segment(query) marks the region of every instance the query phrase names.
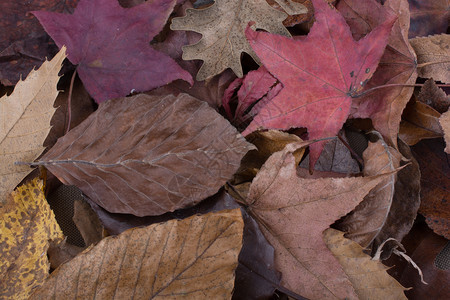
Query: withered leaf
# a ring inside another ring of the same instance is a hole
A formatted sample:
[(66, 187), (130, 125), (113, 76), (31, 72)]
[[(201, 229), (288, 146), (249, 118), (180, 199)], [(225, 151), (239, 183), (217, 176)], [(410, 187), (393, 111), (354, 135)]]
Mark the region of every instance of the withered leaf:
[(171, 30), (188, 30), (197, 32), (203, 35), (202, 39), (195, 44), (183, 47), (183, 59), (187, 60), (198, 59), (205, 61), (197, 74), (197, 80), (202, 81), (222, 72), (227, 68), (231, 68), (238, 77), (242, 77), (243, 73), (240, 59), (243, 52), (248, 53), (255, 61), (259, 61), (256, 55), (248, 43), (244, 32), (249, 22), (254, 21), (257, 29), (263, 29), (269, 32), (280, 34), (286, 36), (291, 36), (281, 22), (286, 18), (286, 14), (270, 7), (265, 0), (249, 0), (245, 1), (237, 0), (216, 0), (214, 4), (208, 8), (199, 10), (193, 9), (187, 9), (185, 17), (172, 19)]
[(423, 139), (442, 137), (443, 133), (439, 121), (441, 114), (427, 104), (417, 101), (414, 98), (406, 107), (402, 116), (402, 120), (400, 124), (399, 137), (409, 145), (414, 145)]
[(445, 83), (450, 84), (450, 35), (446, 34), (441, 34), (425, 37), (419, 37), (410, 40), (410, 43), (417, 55), (418, 71), (418, 76), (425, 78), (431, 78)]
[(440, 87), (438, 87), (433, 79), (428, 79), (424, 84), (419, 93), (417, 97), (418, 100), (432, 107), (440, 113), (446, 112), (450, 106), (450, 96), (445, 93)]
[(194, 216), (184, 220), (174, 220), (141, 228), (131, 229), (116, 237), (107, 237), (95, 246), (88, 249), (68, 263), (64, 264), (54, 271), (44, 285), (33, 293), (30, 299), (70, 298), (90, 299), (94, 298), (103, 299), (167, 299), (167, 297), (178, 297), (214, 299), (229, 299), (233, 290), (234, 272), (238, 262), (238, 255), (242, 245), (243, 222), (240, 209), (234, 209), (198, 216)]
[(51, 61), (47, 61), (37, 70), (32, 70), (24, 81), (19, 81), (15, 88), (14, 92), (9, 96), (0, 97), (0, 203), (5, 201), (6, 196), (10, 194), (16, 186), (32, 170), (29, 166), (17, 165), (13, 164), (18, 161), (32, 161), (38, 157), (44, 150), (43, 143), (47, 136), (51, 128), (50, 121), (55, 111), (53, 104), (58, 94), (57, 85), (59, 78), (58, 73), (65, 56), (65, 47)]
[(409, 38), (413, 38), (419, 36), (425, 36), (443, 33), (447, 30), (450, 18), (450, 4), (449, 0), (409, 0), (409, 7), (411, 14), (411, 27), (409, 30)]
[(249, 208), (251, 213), (259, 223), (262, 231), (268, 240), (275, 248), (275, 268), (283, 274), (281, 284), (294, 292), (311, 299), (356, 299), (357, 297), (351, 284), (338, 262), (327, 248), (322, 238), (322, 232), (337, 219), (347, 213), (357, 205), (367, 193), (390, 174), (369, 177), (347, 178), (304, 179), (297, 176), (295, 159), (292, 153), (297, 149), (308, 145), (308, 142), (288, 144), (283, 151), (277, 152), (268, 159), (253, 181), (249, 191), (248, 200)]
[(324, 240), (330, 250), (340, 263), (351, 282), (360, 300), (361, 299), (407, 299), (404, 293), (405, 288), (386, 272), (388, 268), (378, 261), (373, 261), (369, 255), (363, 253), (363, 248), (358, 244), (348, 239), (344, 238), (344, 233), (331, 228), (324, 231)]
[(243, 139), (234, 127), (207, 104), (186, 94), (161, 96), (140, 94), (126, 99), (118, 98), (103, 104), (81, 124), (59, 140), (51, 150), (43, 156), (38, 164), (44, 165), (64, 183), (77, 186), (95, 202), (109, 211), (117, 213), (130, 213), (137, 216), (156, 215), (193, 205), (216, 192), (236, 171), (243, 156), (252, 146)]
[(444, 137), (446, 144), (445, 152), (449, 154), (450, 154), (450, 111), (445, 112), (447, 113), (442, 114), (439, 120), (439, 121), (444, 133)]
[[(339, 223), (338, 228), (346, 233), (346, 237), (358, 243), (363, 247), (368, 247), (372, 242), (381, 230), (388, 216), (393, 199), (395, 191), (396, 174), (391, 174), (381, 182), (373, 189), (370, 192), (364, 199), (343, 221)], [(381, 138), (375, 143), (370, 142), (367, 149), (363, 152), (364, 168), (363, 172), (364, 176), (372, 176), (385, 173), (392, 172), (399, 167), (402, 156), (398, 151), (387, 145)]]
[(33, 289), (43, 284), (49, 274), (50, 264), (46, 255), (51, 241), (57, 243), (63, 241), (64, 237), (52, 211), (44, 196), (42, 180), (35, 178), (30, 182), (21, 186), (9, 197), (7, 202), (0, 205), (0, 299), (27, 299)]

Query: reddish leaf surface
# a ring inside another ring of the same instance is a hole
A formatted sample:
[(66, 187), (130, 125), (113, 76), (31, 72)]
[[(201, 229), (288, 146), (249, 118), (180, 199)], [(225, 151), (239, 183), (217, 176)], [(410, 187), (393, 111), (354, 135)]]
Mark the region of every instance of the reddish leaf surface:
[(126, 96), (133, 91), (146, 91), (168, 83), (176, 79), (182, 79), (192, 83), (192, 77), (169, 57), (151, 48), (149, 43), (162, 29), (175, 4), (175, 0), (169, 0), (149, 1), (132, 8), (122, 8), (116, 0), (81, 0), (73, 15), (62, 14), (39, 11), (33, 12), (45, 29), (55, 41), (58, 46), (66, 45), (69, 60), (73, 63), (78, 65), (78, 73), (90, 95), (99, 103), (109, 99)]
[[(309, 138), (313, 139), (336, 135), (349, 115), (352, 98), (358, 95), (365, 84), (374, 73), (385, 47), (389, 33), (395, 19), (391, 14), (383, 23), (364, 38), (358, 41), (353, 39), (349, 28), (343, 17), (323, 0), (313, 1), (316, 12), (316, 21), (306, 39), (299, 41), (263, 32), (256, 32), (247, 27), (247, 37), (252, 47), (264, 65), (284, 86), (280, 93), (262, 108), (243, 134), (246, 135), (253, 131), (260, 129), (288, 129), (294, 127), (304, 127), (308, 129)], [(311, 167), (315, 164), (324, 146), (324, 142), (311, 145)]]
[[(401, 85), (414, 84), (417, 77), (417, 66), (415, 54), (408, 40), (409, 16), (408, 4), (406, 0), (386, 0), (384, 7), (373, 0), (363, 1), (349, 0), (339, 2), (338, 9), (349, 23), (354, 38), (359, 39), (378, 26), (386, 16), (391, 15), (393, 10), (398, 17), (389, 36), (388, 44), (377, 69), (367, 86), (369, 88), (387, 84), (397, 84)], [(371, 118), (375, 129), (381, 133), (388, 144), (396, 146), (402, 112), (413, 93), (413, 87), (399, 86), (397, 87), (386, 87), (375, 90), (361, 97), (353, 99), (351, 116), (355, 118)]]
[(117, 98), (100, 105), (99, 109), (58, 141), (53, 148), (42, 157), (40, 164), (44, 165), (64, 183), (77, 186), (95, 202), (111, 212), (130, 213), (139, 216), (156, 215), (193, 205), (214, 194), (236, 171), (243, 156), (253, 146), (245, 141), (229, 123), (205, 103), (185, 94), (164, 96), (140, 94), (126, 99)]
[(0, 1), (0, 82), (5, 85), (12, 85), (16, 84), (20, 77), (24, 78), (34, 67), (38, 68), (44, 62), (46, 57), (50, 60), (58, 51), (56, 45), (52, 42), (47, 34), (39, 24), (38, 20), (28, 12), (35, 10), (41, 10), (64, 13), (71, 13), (76, 5), (77, 0), (19, 0), (17, 1)]

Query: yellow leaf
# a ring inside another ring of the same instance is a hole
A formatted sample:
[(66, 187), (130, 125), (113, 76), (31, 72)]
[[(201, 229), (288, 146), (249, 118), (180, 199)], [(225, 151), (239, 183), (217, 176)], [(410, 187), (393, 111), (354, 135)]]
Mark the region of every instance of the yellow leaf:
[(49, 246), (49, 241), (60, 242), (64, 237), (44, 196), (42, 180), (36, 178), (30, 182), (21, 186), (9, 196), (7, 202), (0, 205), (0, 299), (26, 299), (31, 293), (32, 289), (44, 283), (49, 274), (50, 265), (47, 258), (47, 250)]
[(182, 220), (171, 220), (167, 222), (128, 230), (118, 236), (105, 238), (97, 245), (89, 248), (69, 262), (62, 265), (53, 272), (45, 284), (35, 291), (30, 299), (64, 299), (68, 298), (87, 299), (176, 299), (180, 298), (195, 299), (231, 299), (234, 283), (234, 271), (238, 263), (238, 256), (242, 245), (243, 223), (240, 209), (233, 209), (192, 217)]
[(45, 61), (38, 70), (32, 70), (24, 81), (19, 81), (16, 86), (14, 92), (9, 96), (5, 95), (0, 100), (0, 203), (6, 201), (6, 198), (9, 194), (16, 186), (31, 170), (29, 166), (15, 165), (14, 163), (18, 161), (30, 162), (37, 158), (44, 151), (43, 143), (51, 127), (50, 121), (55, 111), (53, 104), (57, 96), (58, 92), (56, 88), (59, 78), (58, 73), (61, 67), (61, 64), (65, 57), (65, 47), (63, 47), (59, 53), (50, 61)]
[(344, 233), (330, 228), (324, 231), (324, 240), (330, 250), (340, 263), (344, 271), (347, 275), (355, 290), (359, 299), (370, 299), (374, 300), (378, 299), (382, 300), (389, 299), (407, 299), (403, 292), (405, 288), (386, 272), (387, 267), (378, 261), (373, 261), (369, 255), (364, 254), (363, 249), (359, 244), (349, 239), (344, 238)]

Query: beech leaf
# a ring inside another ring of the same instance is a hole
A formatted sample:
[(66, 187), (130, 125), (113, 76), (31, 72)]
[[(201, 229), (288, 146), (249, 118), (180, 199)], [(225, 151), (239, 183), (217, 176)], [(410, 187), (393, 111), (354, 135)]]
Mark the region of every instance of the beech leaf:
[[(296, 127), (307, 127), (309, 139), (316, 139), (336, 135), (349, 115), (352, 98), (359, 95), (365, 85), (376, 69), (387, 42), (388, 35), (395, 19), (392, 15), (382, 24), (365, 37), (357, 42), (352, 38), (350, 30), (343, 17), (323, 0), (314, 0), (316, 21), (307, 37), (302, 40), (295, 40), (264, 32), (256, 32), (247, 27), (246, 34), (251, 46), (269, 72), (283, 84), (283, 89), (274, 98), (261, 108), (242, 135), (246, 135), (258, 129), (280, 129), (284, 130)], [(325, 142), (311, 144), (310, 163), (311, 169), (320, 155)]]
[(76, 185), (95, 202), (109, 211), (116, 213), (130, 213), (137, 216), (156, 215), (193, 205), (217, 192), (222, 185), (231, 177), (238, 168), (240, 161), (247, 151), (253, 148), (228, 122), (206, 103), (185, 94), (164, 96), (140, 94), (126, 99), (114, 99), (103, 104), (82, 123), (59, 140), (52, 149), (43, 156), (38, 164), (43, 165), (66, 184)]
[(162, 29), (174, 7), (176, 0), (162, 0), (148, 1), (140, 5), (130, 8), (122, 8), (116, 0), (80, 0), (73, 15), (39, 11), (33, 12), (43, 26), (59, 47), (66, 45), (69, 60), (74, 64), (78, 64), (77, 71), (89, 94), (99, 103), (109, 99), (126, 96), (133, 91), (147, 91), (166, 84), (178, 78), (193, 83), (191, 75), (177, 64), (168, 56), (151, 48), (149, 43)]
[(431, 78), (445, 83), (450, 84), (450, 35), (446, 34), (441, 34), (432, 36), (415, 38), (410, 40), (411, 45), (415, 50), (417, 57), (417, 63), (421, 66), (418, 71), (420, 77), (427, 78)]
[(367, 177), (349, 178), (339, 178), (305, 179), (298, 177), (293, 153), (296, 149), (307, 146), (308, 142), (288, 144), (283, 151), (276, 152), (268, 159), (252, 182), (248, 196), (248, 204), (251, 212), (259, 223), (262, 231), (268, 240), (275, 248), (275, 265), (278, 271), (282, 272), (282, 279), (281, 284), (294, 292), (310, 299), (357, 299), (354, 289), (338, 262), (327, 248), (322, 238), (322, 232), (330, 226), (333, 222), (353, 209), (364, 197), (370, 190), (391, 174)]
[(184, 297), (195, 299), (201, 298), (210, 299), (230, 299), (233, 290), (234, 272), (238, 263), (238, 256), (242, 245), (243, 223), (240, 208), (191, 217), (184, 220), (174, 220), (141, 228), (130, 229), (116, 237), (105, 238), (95, 246), (88, 249), (53, 272), (45, 284), (34, 292), (30, 299), (69, 298), (93, 299), (161, 299)]
[(183, 47), (183, 59), (187, 60), (198, 59), (205, 61), (197, 74), (197, 80), (204, 80), (222, 72), (227, 68), (231, 68), (238, 77), (242, 77), (243, 73), (241, 63), (241, 54), (244, 52), (248, 53), (255, 61), (259, 61), (257, 57), (245, 38), (245, 29), (250, 21), (255, 22), (255, 27), (270, 32), (287, 36), (291, 35), (283, 25), (282, 22), (287, 16), (286, 14), (270, 7), (265, 0), (216, 0), (213, 5), (205, 9), (187, 9), (185, 17), (172, 19), (171, 30), (188, 30), (197, 32), (202, 34), (202, 39), (195, 44)]
[(37, 178), (17, 188), (8, 199), (6, 203), (0, 204), (0, 294), (1, 299), (27, 299), (33, 289), (43, 284), (49, 274), (50, 264), (46, 255), (50, 242), (57, 243), (62, 242), (64, 238), (63, 234), (48, 203), (45, 199), (42, 180)]
[(386, 272), (388, 268), (379, 261), (372, 260), (371, 257), (363, 252), (364, 249), (358, 244), (348, 239), (344, 238), (344, 233), (330, 228), (324, 231), (324, 240), (330, 250), (340, 263), (351, 282), (360, 300), (367, 299), (407, 299), (404, 293), (405, 288), (397, 281)]
[(28, 166), (16, 165), (14, 163), (20, 161), (34, 161), (44, 150), (43, 144), (51, 128), (50, 121), (55, 111), (53, 105), (58, 94), (58, 91), (56, 87), (59, 80), (58, 72), (65, 57), (65, 47), (50, 61), (46, 61), (38, 70), (32, 70), (24, 81), (19, 81), (11, 95), (6, 95), (0, 98), (0, 203), (5, 201), (6, 198), (20, 182), (24, 177), (30, 173), (32, 169)]

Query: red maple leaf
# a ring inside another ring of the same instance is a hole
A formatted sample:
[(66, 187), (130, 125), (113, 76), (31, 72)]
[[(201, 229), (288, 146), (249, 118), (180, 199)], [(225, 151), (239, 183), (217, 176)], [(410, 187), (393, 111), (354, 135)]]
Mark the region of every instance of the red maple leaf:
[(180, 67), (175, 61), (168, 56), (151, 48), (149, 44), (153, 37), (161, 31), (175, 5), (176, 0), (169, 0), (149, 1), (132, 8), (122, 8), (116, 0), (81, 0), (72, 15), (40, 11), (33, 12), (43, 26), (59, 47), (66, 45), (69, 60), (74, 64), (78, 64), (77, 71), (87, 90), (94, 99), (99, 103), (112, 98), (123, 97), (134, 91), (147, 91), (177, 79), (182, 79), (192, 83), (192, 76)]
[[(395, 20), (394, 15), (387, 19), (366, 36), (358, 41), (353, 40), (349, 27), (342, 16), (324, 0), (313, 0), (316, 21), (307, 37), (301, 40), (295, 40), (277, 35), (264, 32), (256, 32), (247, 27), (246, 34), (251, 46), (269, 72), (281, 82), (284, 87), (278, 95), (261, 108), (259, 112), (243, 133), (244, 136), (258, 129), (279, 129), (284, 130), (296, 127), (307, 127), (309, 139), (316, 139), (336, 135), (348, 117), (353, 97), (358, 97), (368, 80), (373, 74), (384, 51), (391, 28)], [(311, 169), (321, 153), (325, 142), (321, 142), (310, 145), (311, 156), (310, 165)]]

